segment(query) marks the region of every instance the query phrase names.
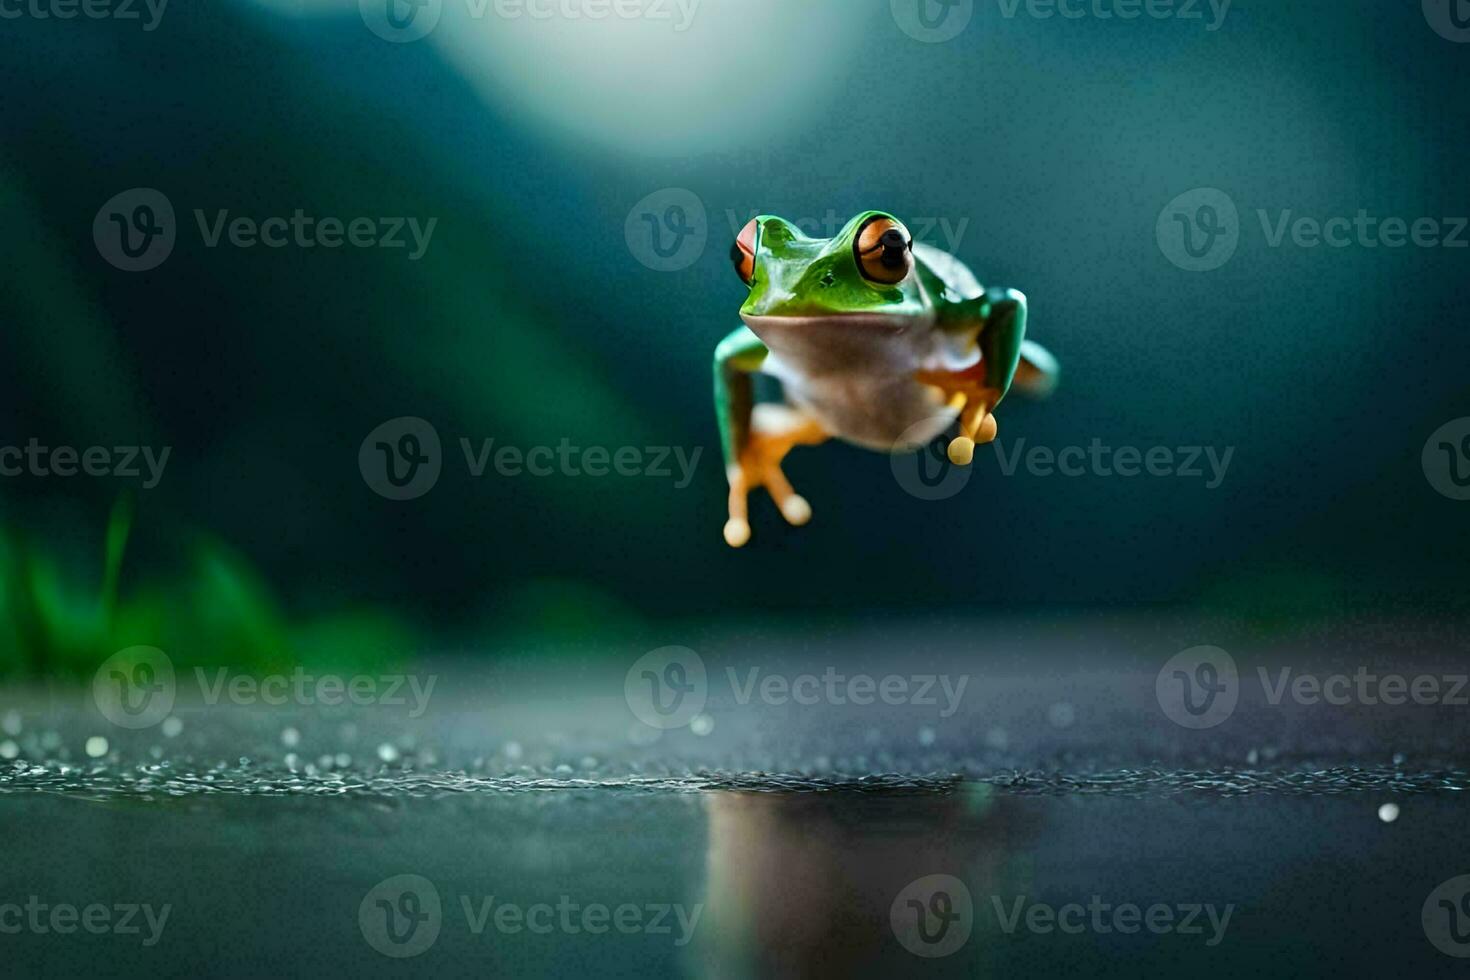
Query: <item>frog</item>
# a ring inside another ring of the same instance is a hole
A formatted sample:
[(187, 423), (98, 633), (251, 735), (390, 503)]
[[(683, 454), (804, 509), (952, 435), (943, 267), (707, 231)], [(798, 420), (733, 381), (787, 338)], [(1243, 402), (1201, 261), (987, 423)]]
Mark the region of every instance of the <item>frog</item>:
[[(918, 451), (959, 425), (945, 452), (955, 466), (971, 466), (976, 446), (992, 442), (999, 433), (995, 410), (1012, 389), (1034, 396), (1050, 395), (1060, 378), (1057, 358), (1027, 335), (1028, 300), (1016, 289), (984, 285), (959, 258), (915, 239), (905, 224), (888, 211), (866, 211), (855, 216), (832, 238), (811, 237), (797, 224), (774, 215), (758, 215), (742, 228), (730, 248), (730, 260), (747, 293), (739, 312), (742, 323), (717, 344), (714, 354), (714, 401), (729, 492), (724, 542), (737, 549), (752, 538), (747, 504), (752, 491), (764, 487), (789, 525), (804, 526), (813, 517), (810, 503), (793, 488), (781, 467), (789, 452), (833, 440), (893, 454)], [(781, 391), (780, 400), (756, 400), (758, 377), (774, 379)]]

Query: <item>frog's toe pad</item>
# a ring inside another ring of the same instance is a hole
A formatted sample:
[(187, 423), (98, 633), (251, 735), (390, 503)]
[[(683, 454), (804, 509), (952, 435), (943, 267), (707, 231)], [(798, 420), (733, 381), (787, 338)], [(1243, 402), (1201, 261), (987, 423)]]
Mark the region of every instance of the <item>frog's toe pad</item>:
[(724, 526), (723, 533), (726, 543), (733, 548), (739, 548), (745, 545), (750, 539), (751, 531), (749, 524), (746, 520), (739, 518), (730, 518)]
[(803, 497), (797, 494), (793, 494), (781, 502), (780, 507), (783, 516), (792, 526), (802, 526), (808, 523), (812, 516), (812, 510), (808, 501)]
[(948, 459), (956, 466), (967, 466), (971, 464), (974, 455), (975, 443), (971, 438), (960, 436), (952, 440), (948, 447)]

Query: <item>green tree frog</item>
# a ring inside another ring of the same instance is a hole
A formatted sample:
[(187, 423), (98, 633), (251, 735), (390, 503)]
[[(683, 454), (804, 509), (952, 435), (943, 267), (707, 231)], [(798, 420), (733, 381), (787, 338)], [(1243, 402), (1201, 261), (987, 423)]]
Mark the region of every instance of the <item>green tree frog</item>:
[[(750, 540), (747, 501), (750, 491), (764, 485), (790, 525), (803, 525), (812, 517), (809, 503), (794, 491), (780, 468), (786, 454), (796, 445), (815, 445), (831, 437), (885, 452), (915, 451), (960, 423), (947, 449), (954, 465), (970, 465), (976, 444), (993, 441), (998, 430), (993, 411), (1013, 386), (1033, 394), (1047, 394), (1056, 384), (1057, 362), (1043, 347), (1026, 339), (1027, 299), (1017, 290), (982, 286), (965, 264), (942, 250), (916, 242), (896, 217), (876, 210), (855, 216), (833, 239), (814, 239), (778, 216), (757, 216), (738, 234), (730, 253), (736, 272), (750, 290), (740, 311), (743, 324), (717, 345), (714, 360), (715, 402), (729, 487), (725, 542), (739, 548)], [(785, 404), (756, 404), (753, 379), (759, 373), (780, 381)]]

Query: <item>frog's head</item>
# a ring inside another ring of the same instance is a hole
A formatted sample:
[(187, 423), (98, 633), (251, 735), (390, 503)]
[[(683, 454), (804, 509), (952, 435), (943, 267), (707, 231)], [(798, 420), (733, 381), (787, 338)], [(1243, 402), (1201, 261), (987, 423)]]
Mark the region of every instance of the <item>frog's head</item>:
[(758, 216), (741, 231), (730, 252), (737, 274), (751, 289), (740, 313), (745, 320), (781, 317), (819, 318), (838, 317), (856, 321), (897, 324), (928, 314), (932, 304), (915, 271), (912, 236), (899, 220), (884, 212), (869, 211), (854, 218), (832, 239), (812, 239), (791, 223), (774, 216)]

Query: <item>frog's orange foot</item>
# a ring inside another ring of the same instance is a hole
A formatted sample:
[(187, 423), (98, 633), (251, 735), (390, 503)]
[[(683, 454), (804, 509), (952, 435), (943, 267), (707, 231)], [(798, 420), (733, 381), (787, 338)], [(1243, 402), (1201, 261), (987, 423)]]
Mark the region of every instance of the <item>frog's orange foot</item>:
[(739, 548), (748, 542), (751, 534), (748, 516), (748, 494), (761, 485), (768, 490), (786, 521), (794, 526), (804, 525), (811, 519), (812, 510), (806, 499), (795, 492), (781, 468), (781, 462), (795, 445), (814, 445), (825, 440), (828, 436), (816, 422), (790, 409), (780, 406), (760, 405), (753, 414), (751, 431), (735, 465), (731, 466), (728, 475), (730, 485), (729, 518), (724, 527), (724, 539), (732, 547)]
[(994, 415), (985, 409), (984, 403), (977, 401), (967, 406), (961, 415), (960, 434), (951, 441), (948, 448), (948, 457), (953, 464), (959, 466), (968, 466), (973, 460), (974, 449), (977, 444), (988, 444), (994, 440), (998, 432), (998, 425)]
[(948, 457), (955, 466), (967, 466), (972, 462), (976, 444), (988, 444), (996, 438), (998, 426), (991, 410), (998, 402), (1000, 393), (980, 384), (978, 368), (960, 372), (918, 372), (916, 380), (939, 389), (948, 402), (951, 409), (960, 413), (960, 432), (948, 445)]

